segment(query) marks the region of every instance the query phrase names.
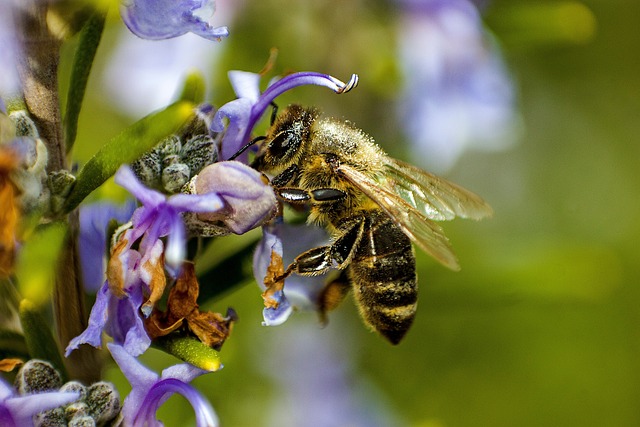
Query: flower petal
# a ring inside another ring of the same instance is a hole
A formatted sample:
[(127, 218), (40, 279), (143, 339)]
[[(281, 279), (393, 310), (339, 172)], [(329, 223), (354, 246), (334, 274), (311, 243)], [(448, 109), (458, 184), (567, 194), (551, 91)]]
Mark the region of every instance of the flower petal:
[(70, 341), (65, 351), (65, 357), (68, 357), (71, 352), (76, 349), (82, 344), (88, 344), (97, 348), (101, 347), (102, 339), (102, 332), (107, 322), (109, 301), (112, 296), (109, 290), (108, 282), (106, 280), (96, 296), (96, 300), (92, 308), (88, 322), (88, 326), (81, 334)]
[(136, 35), (144, 39), (157, 40), (176, 37), (191, 32), (204, 38), (217, 41), (228, 36), (228, 29), (224, 27), (213, 27), (206, 21), (212, 16), (215, 9), (215, 4), (213, 0), (129, 0), (122, 3), (120, 10), (122, 18), (127, 27)]
[(147, 207), (153, 207), (163, 202), (165, 198), (162, 194), (154, 190), (152, 190), (144, 186), (139, 180), (131, 168), (127, 165), (122, 165), (118, 170), (114, 176), (114, 181), (125, 189), (140, 201)]

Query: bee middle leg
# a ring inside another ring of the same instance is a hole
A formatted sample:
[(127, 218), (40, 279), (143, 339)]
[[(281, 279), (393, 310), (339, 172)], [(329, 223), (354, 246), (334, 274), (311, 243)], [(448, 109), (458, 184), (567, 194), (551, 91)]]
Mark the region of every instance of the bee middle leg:
[(323, 274), (327, 272), (333, 267), (342, 270), (349, 264), (363, 236), (365, 218), (361, 215), (353, 218), (347, 227), (342, 229), (342, 234), (330, 245), (313, 248), (297, 256), (284, 272), (277, 280), (281, 280), (287, 277), (293, 273), (304, 276), (314, 276)]

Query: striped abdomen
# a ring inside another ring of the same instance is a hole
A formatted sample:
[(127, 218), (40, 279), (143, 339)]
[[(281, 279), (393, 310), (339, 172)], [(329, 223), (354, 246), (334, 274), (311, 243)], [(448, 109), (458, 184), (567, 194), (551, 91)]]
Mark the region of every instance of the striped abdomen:
[(413, 322), (417, 305), (417, 281), (415, 259), (410, 239), (401, 231), (384, 212), (376, 210), (370, 212), (365, 221), (363, 234), (350, 265), (350, 276), (356, 302), (364, 321), (393, 344), (399, 343)]

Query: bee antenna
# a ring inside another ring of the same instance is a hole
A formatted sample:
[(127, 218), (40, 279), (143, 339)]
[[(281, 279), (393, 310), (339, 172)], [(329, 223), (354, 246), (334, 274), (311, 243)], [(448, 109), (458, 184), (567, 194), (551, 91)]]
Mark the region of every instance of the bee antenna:
[(233, 160), (235, 159), (253, 145), (258, 142), (266, 139), (266, 136), (258, 136), (245, 145), (229, 158), (229, 160)]

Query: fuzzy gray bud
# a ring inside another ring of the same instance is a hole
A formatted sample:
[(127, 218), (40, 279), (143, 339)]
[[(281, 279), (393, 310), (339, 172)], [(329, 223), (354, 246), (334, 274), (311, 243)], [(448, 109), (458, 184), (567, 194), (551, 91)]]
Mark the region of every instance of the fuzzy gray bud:
[(22, 366), (17, 375), (15, 381), (15, 387), (21, 395), (33, 393), (37, 393), (56, 390), (60, 388), (62, 384), (61, 374), (48, 362), (41, 360), (33, 359), (28, 361)]
[(112, 384), (105, 382), (99, 382), (91, 385), (88, 389), (88, 393), (85, 401), (88, 405), (90, 414), (95, 420), (97, 424), (102, 424), (116, 417), (120, 411), (120, 400), (118, 392)]

